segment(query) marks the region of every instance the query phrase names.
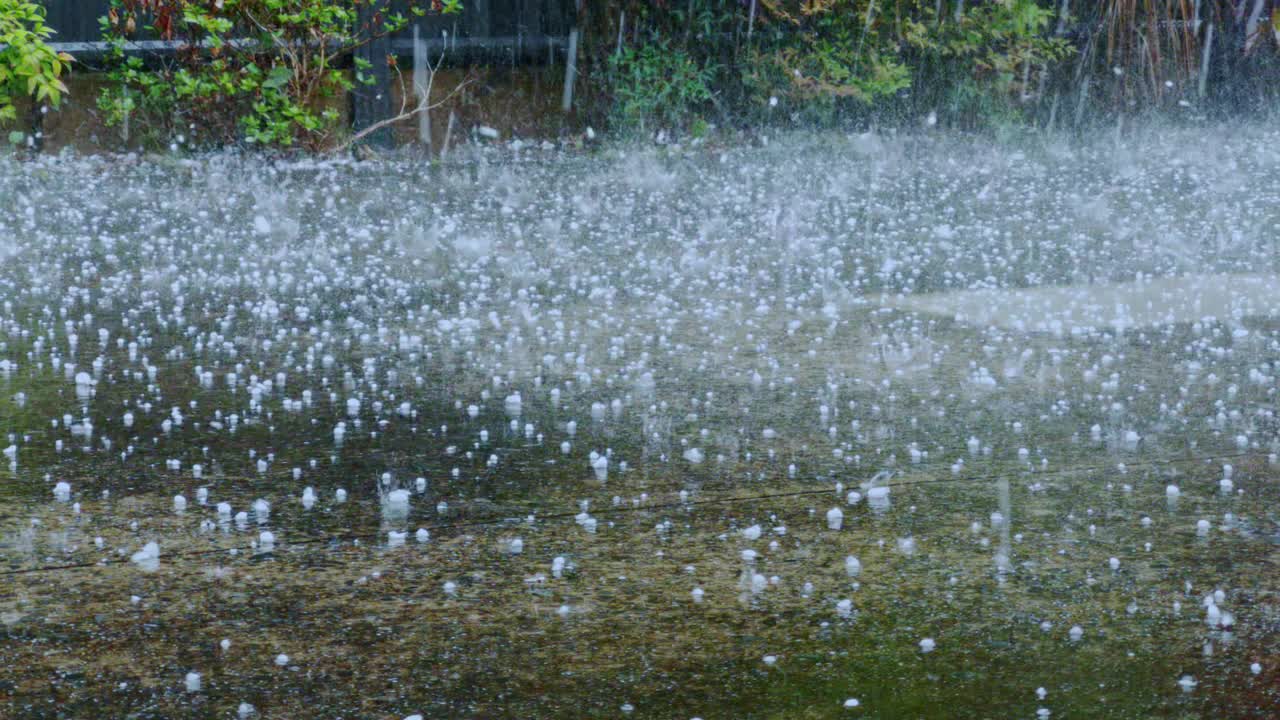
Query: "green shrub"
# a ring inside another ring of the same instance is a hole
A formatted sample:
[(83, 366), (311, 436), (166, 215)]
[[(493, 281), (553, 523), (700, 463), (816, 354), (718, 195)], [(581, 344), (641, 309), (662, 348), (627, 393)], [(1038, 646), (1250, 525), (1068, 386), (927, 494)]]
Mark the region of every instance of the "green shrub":
[[(460, 10), (460, 0), (414, 0), (408, 3), (408, 14), (389, 12), (380, 14), (380, 24), (362, 23), (358, 0), (113, 0), (110, 14), (101, 20), (105, 36), (111, 40), (117, 61), (98, 103), (108, 125), (131, 123), (154, 141), (165, 141), (183, 134), (196, 143), (221, 145), (245, 143), (262, 147), (319, 149), (333, 144), (342, 133), (341, 114), (333, 105), (357, 84), (372, 84), (369, 64), (357, 58), (353, 73), (343, 63), (359, 48), (377, 38), (404, 28), (412, 15)], [(125, 58), (124, 45), (139, 31), (182, 43), (176, 58), (152, 70), (137, 56)]]
[(744, 81), (756, 94), (782, 97), (793, 112), (830, 115), (841, 108), (865, 114), (884, 107), (921, 113), (937, 110), (947, 116), (974, 124), (1002, 124), (1018, 114), (1018, 106), (1036, 89), (1042, 73), (1070, 53), (1070, 46), (1046, 33), (1054, 11), (1031, 0), (997, 0), (993, 2), (973, 2), (960, 13), (932, 0), (761, 0), (768, 21), (780, 29), (759, 45), (757, 60), (745, 69)]
[(716, 68), (708, 64), (701, 64), (683, 49), (665, 41), (660, 40), (635, 48), (626, 47), (610, 56), (608, 66), (613, 101), (611, 119), (614, 126), (626, 130), (643, 130), (649, 125), (683, 128), (695, 120), (700, 109), (712, 99), (711, 87)]
[(56, 107), (67, 90), (61, 78), (72, 59), (68, 54), (56, 52), (47, 42), (53, 31), (45, 25), (45, 9), (38, 3), (19, 0), (0, 0), (0, 66), (0, 122), (17, 120), (16, 99), (29, 96), (38, 102), (47, 102)]

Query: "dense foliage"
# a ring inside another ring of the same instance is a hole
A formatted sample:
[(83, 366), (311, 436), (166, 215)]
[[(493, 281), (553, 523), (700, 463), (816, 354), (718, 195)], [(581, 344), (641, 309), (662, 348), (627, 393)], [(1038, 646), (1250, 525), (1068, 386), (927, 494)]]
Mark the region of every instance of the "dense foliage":
[[(1280, 0), (752, 0), (563, 0), (566, 8), (575, 4), (581, 36), (578, 108), (617, 131), (647, 134), (666, 129), (700, 134), (711, 125), (939, 123), (973, 129), (1083, 124), (1154, 111), (1187, 117), (1275, 109), (1280, 91)], [(388, 71), (360, 56), (371, 42), (406, 27), (414, 15), (457, 12), (459, 0), (245, 0), (112, 0), (101, 31), (115, 50), (98, 104), (104, 120), (134, 142), (320, 149), (352, 141), (344, 110), (348, 95)], [(65, 90), (60, 78), (71, 59), (50, 49), (42, 5), (22, 0), (0, 0), (0, 121), (15, 120), (20, 97), (57, 105)], [(177, 40), (177, 53), (144, 57), (124, 52), (133, 41)]]
[(897, 123), (923, 116), (968, 128), (1058, 121), (1069, 114), (1076, 120), (1157, 108), (1174, 109), (1273, 102), (1280, 88), (1273, 0), (1207, 0), (1197, 3), (1165, 1), (945, 0), (615, 0), (590, 8), (589, 59), (608, 117), (628, 128), (649, 124), (692, 126), (711, 116), (722, 122), (871, 120)]
[[(140, 115), (139, 126), (166, 139), (185, 135), (199, 142), (222, 144), (247, 143), (275, 147), (301, 146), (312, 149), (329, 146), (343, 130), (338, 104), (355, 85), (372, 83), (369, 63), (356, 57), (353, 71), (347, 66), (355, 51), (377, 38), (404, 28), (412, 16), (433, 12), (457, 12), (460, 0), (426, 0), (409, 3), (407, 13), (389, 12), (375, 0), (113, 0), (110, 14), (102, 20), (105, 35), (113, 42), (117, 59), (111, 83), (98, 100), (109, 124), (123, 124)], [(125, 44), (141, 33), (183, 43), (175, 58), (154, 69), (137, 56), (124, 56)]]
[(17, 119), (16, 100), (21, 97), (28, 97), (57, 106), (66, 90), (61, 78), (71, 60), (69, 56), (60, 54), (50, 47), (47, 41), (53, 31), (45, 25), (45, 10), (40, 4), (23, 0), (0, 0), (0, 123)]

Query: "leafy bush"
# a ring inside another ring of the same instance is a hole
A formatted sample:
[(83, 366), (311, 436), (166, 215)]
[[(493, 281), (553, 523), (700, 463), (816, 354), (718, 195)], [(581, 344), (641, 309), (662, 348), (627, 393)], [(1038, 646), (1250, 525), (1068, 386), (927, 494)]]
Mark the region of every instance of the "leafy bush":
[[(1066, 56), (1072, 50), (1063, 40), (1046, 35), (1054, 11), (1031, 0), (1000, 0), (972, 4), (958, 12), (939, 12), (944, 6), (931, 0), (761, 0), (769, 19), (787, 29), (772, 46), (763, 48), (761, 58), (766, 71), (754, 67), (747, 81), (771, 93), (788, 98), (792, 106), (853, 100), (855, 110), (868, 110), (881, 99), (896, 99), (888, 104), (902, 106), (901, 98), (911, 98), (907, 109), (918, 113), (937, 109), (954, 117), (978, 118), (979, 124), (1016, 114), (1017, 100), (1026, 100), (1033, 93), (1044, 70)], [(761, 78), (775, 77), (773, 86)]]
[(47, 102), (56, 107), (67, 89), (60, 78), (72, 60), (69, 55), (56, 52), (46, 41), (54, 32), (45, 25), (45, 9), (38, 3), (21, 0), (0, 0), (0, 66), (0, 122), (17, 120), (15, 99), (28, 95), (38, 102)]
[(711, 85), (715, 70), (708, 64), (701, 65), (682, 49), (666, 42), (658, 41), (636, 49), (627, 47), (612, 55), (608, 61), (613, 97), (612, 119), (616, 127), (642, 130), (650, 123), (673, 127), (684, 127), (694, 119), (699, 108), (712, 99)]
[[(382, 11), (381, 6), (358, 0), (113, 0), (110, 14), (100, 20), (118, 61), (98, 102), (108, 124), (122, 124), (134, 117), (159, 141), (186, 134), (194, 141), (215, 144), (245, 143), (280, 148), (299, 146), (315, 150), (333, 143), (340, 130), (341, 113), (332, 106), (357, 84), (372, 84), (369, 64), (356, 57), (354, 72), (348, 72), (343, 62), (368, 42), (406, 27), (410, 15), (420, 16), (428, 12), (457, 12), (461, 0), (410, 0), (407, 14)], [(139, 31), (182, 42), (176, 57), (152, 71), (138, 56), (124, 58), (124, 47)], [(379, 10), (372, 16), (361, 15), (361, 5)]]

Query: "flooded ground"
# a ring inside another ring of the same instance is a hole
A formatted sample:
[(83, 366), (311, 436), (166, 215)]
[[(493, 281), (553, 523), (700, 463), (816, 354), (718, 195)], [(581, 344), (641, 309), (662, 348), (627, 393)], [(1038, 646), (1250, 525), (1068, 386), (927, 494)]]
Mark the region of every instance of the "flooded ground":
[(53, 160), (0, 164), (0, 432), (0, 574), (0, 717), (637, 718), (1268, 718), (1280, 713), (1280, 476), (1275, 401), (1280, 325), (1276, 318), (1279, 134), (1253, 127), (1223, 127), (1086, 143), (1039, 141), (1015, 148), (944, 136), (810, 135), (775, 138), (764, 147), (629, 149), (568, 156), (494, 147), (444, 169), (409, 162), (270, 164), (233, 158)]

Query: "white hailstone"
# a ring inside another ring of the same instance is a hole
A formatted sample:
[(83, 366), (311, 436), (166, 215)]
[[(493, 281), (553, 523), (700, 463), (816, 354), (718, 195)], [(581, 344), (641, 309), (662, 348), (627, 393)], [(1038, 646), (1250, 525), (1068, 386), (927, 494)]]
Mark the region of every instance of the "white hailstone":
[(160, 550), (157, 542), (152, 541), (145, 544), (141, 550), (137, 551), (131, 555), (131, 561), (140, 567), (144, 572), (152, 572), (158, 569), (159, 565), (159, 558)]
[(564, 558), (560, 556), (558, 556), (553, 559), (551, 567), (551, 571), (554, 578), (562, 578), (566, 562)]
[(1222, 611), (1215, 605), (1209, 605), (1206, 610), (1205, 624), (1211, 627), (1217, 627), (1222, 621)]
[(1038, 687), (1035, 692), (1039, 700), (1043, 700), (1047, 697), (1047, 690), (1043, 687)]
[(270, 531), (262, 531), (259, 536), (259, 549), (265, 552), (269, 552), (273, 551), (275, 544), (275, 535)]
[(1070, 628), (1068, 635), (1070, 640), (1073, 642), (1077, 642), (1082, 639), (1084, 632), (1080, 626), (1077, 625)]
[(887, 510), (890, 504), (890, 497), (891, 489), (887, 486), (876, 486), (867, 490), (867, 498), (869, 506), (874, 510), (880, 511)]
[(1112, 557), (1109, 560), (1109, 566), (1113, 571), (1118, 570), (1120, 566), (1120, 562), (1118, 558)]
[(842, 618), (847, 618), (852, 615), (853, 607), (852, 600), (846, 598), (837, 602), (836, 609), (837, 615)]
[(745, 549), (741, 551), (741, 559), (746, 563), (750, 564), (755, 562), (759, 554), (754, 549)]
[(457, 594), (457, 584), (452, 581), (446, 581), (443, 586), (443, 589), (446, 595), (453, 596)]
[(928, 653), (933, 651), (936, 647), (936, 642), (931, 638), (924, 638), (919, 643), (920, 651), (923, 653)]
[(761, 525), (757, 524), (741, 530), (741, 533), (746, 540), (753, 541), (758, 540), (762, 534), (762, 530)]
[(405, 544), (407, 537), (407, 532), (395, 531), (393, 530), (388, 532), (388, 546), (391, 548), (401, 547)]
[(1262, 666), (1259, 662), (1255, 662), (1250, 665), (1250, 670), (1252, 674), (1257, 675), (1262, 672)]
[(511, 540), (508, 545), (508, 552), (512, 555), (518, 555), (522, 553), (524, 548), (523, 539), (518, 537)]
[(856, 698), (847, 698), (843, 703), (843, 707), (849, 709), (856, 708), (860, 706), (860, 701)]
[(701, 587), (695, 587), (691, 592), (692, 599), (696, 603), (700, 603), (703, 601), (705, 593)]
[(63, 502), (69, 502), (71, 494), (71, 486), (68, 482), (60, 481), (55, 486), (53, 490), (53, 494), (56, 501)]
[(237, 710), (240, 720), (246, 720), (251, 717), (256, 713), (256, 708), (252, 704), (245, 702), (241, 702), (238, 707)]
[(858, 558), (852, 555), (845, 558), (845, 568), (846, 572), (849, 577), (856, 577), (861, 573), (862, 566)]
[(705, 457), (703, 452), (698, 448), (690, 448), (683, 453), (684, 459), (692, 464), (698, 464), (702, 463)]
[(393, 490), (384, 497), (384, 505), (383, 510), (385, 515), (402, 517), (408, 515), (410, 508), (410, 503), (411, 495), (410, 491), (402, 489)]
[(415, 490), (419, 493), (424, 493), (427, 488), (427, 482), (426, 478), (422, 477), (418, 477), (415, 481)]
[(419, 528), (416, 532), (415, 537), (417, 542), (421, 544), (427, 543), (430, 539), (430, 535), (429, 531), (424, 528)]
[(187, 692), (200, 692), (202, 688), (201, 674), (194, 672), (188, 672), (185, 677), (185, 687)]
[(1166, 493), (1167, 497), (1172, 498), (1177, 498), (1180, 494), (1180, 490), (1178, 486), (1170, 484), (1166, 488)]
[(1181, 688), (1184, 693), (1189, 693), (1195, 688), (1198, 683), (1193, 676), (1188, 675), (1184, 675), (1177, 681), (1177, 685)]
[(340, 488), (335, 491), (335, 498), (336, 502), (340, 504), (346, 502), (347, 498), (347, 490)]
[(770, 667), (774, 666), (777, 662), (778, 658), (774, 655), (765, 655), (762, 659), (765, 665)]
[(1207, 535), (1211, 528), (1211, 524), (1207, 519), (1202, 519), (1197, 522), (1196, 529), (1197, 535), (1202, 536)]
[(288, 665), (290, 661), (290, 657), (284, 653), (279, 653), (274, 659), (274, 664), (278, 666), (283, 667)]
[(316, 502), (316, 497), (313, 487), (307, 486), (302, 493), (301, 502), (304, 508), (308, 510), (312, 508)]
[(841, 530), (843, 523), (843, 512), (837, 507), (832, 507), (826, 514), (827, 527), (832, 530)]
[(846, 497), (847, 504), (851, 505), (855, 505), (861, 501), (863, 496), (860, 492), (853, 490), (848, 493)]
[(256, 521), (260, 524), (264, 524), (269, 520), (270, 512), (270, 504), (265, 499), (259, 498), (253, 502), (252, 507)]
[(402, 720), (423, 720), (424, 716), (420, 714), (414, 714), (406, 717)]
[(174, 512), (181, 513), (187, 508), (187, 500), (183, 495), (179, 494), (174, 496), (173, 501)]
[(225, 651), (229, 650), (231, 646), (231, 641), (225, 638), (220, 641), (219, 645), (222, 650)]
[(216, 507), (218, 515), (225, 517), (230, 517), (232, 513), (232, 506), (227, 502), (220, 502)]

